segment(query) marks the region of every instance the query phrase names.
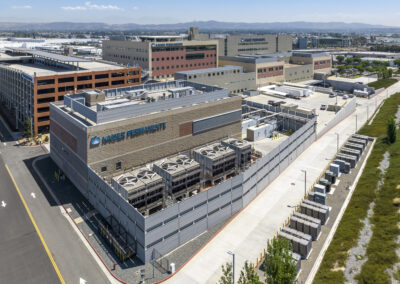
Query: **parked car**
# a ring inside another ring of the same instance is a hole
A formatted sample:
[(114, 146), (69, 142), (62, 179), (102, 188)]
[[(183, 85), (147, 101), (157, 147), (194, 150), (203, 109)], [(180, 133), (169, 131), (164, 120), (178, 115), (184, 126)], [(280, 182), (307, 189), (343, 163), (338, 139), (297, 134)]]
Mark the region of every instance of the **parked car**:
[(337, 97), (336, 96), (336, 94), (332, 93), (328, 96), (331, 98)]
[(348, 99), (350, 97), (347, 95), (343, 95), (343, 99)]
[(327, 105), (323, 104), (322, 104), (320, 108), (320, 110), (326, 110), (327, 109)]

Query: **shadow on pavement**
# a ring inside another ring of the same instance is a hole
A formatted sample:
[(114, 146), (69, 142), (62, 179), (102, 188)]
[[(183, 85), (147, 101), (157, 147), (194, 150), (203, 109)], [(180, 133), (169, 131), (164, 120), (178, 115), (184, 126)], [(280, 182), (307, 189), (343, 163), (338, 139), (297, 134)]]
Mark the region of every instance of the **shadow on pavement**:
[(24, 162), (45, 196), (50, 206), (58, 206), (58, 204), (54, 199), (33, 167), (33, 163), (35, 159), (39, 158), (36, 163), (36, 168), (45, 180), (59, 201), (68, 211), (75, 222), (110, 268), (115, 264), (121, 269), (128, 269), (133, 267), (142, 266), (143, 264), (139, 259), (135, 257), (122, 262), (117, 256), (113, 250), (101, 235), (98, 230), (98, 222), (105, 222), (105, 220), (94, 208), (89, 202), (67, 178), (63, 180), (57, 181), (55, 173), (58, 172), (58, 167), (47, 154), (41, 156), (25, 160)]

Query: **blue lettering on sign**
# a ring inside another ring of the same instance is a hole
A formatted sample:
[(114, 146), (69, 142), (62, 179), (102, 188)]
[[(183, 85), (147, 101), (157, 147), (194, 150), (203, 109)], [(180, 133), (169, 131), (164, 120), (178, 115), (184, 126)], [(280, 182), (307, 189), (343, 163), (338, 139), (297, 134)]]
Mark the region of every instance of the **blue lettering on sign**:
[[(164, 130), (166, 127), (166, 122), (161, 122), (163, 123), (159, 123), (152, 125), (148, 126), (129, 130), (125, 132), (121, 132), (105, 136), (102, 137), (101, 142), (103, 144), (105, 144), (119, 141), (129, 137), (129, 138), (133, 138), (140, 135), (147, 133), (155, 132), (157, 131)], [(100, 144), (100, 137), (96, 136), (94, 136), (91, 140), (90, 145), (92, 146), (96, 146)]]
[(96, 136), (95, 136), (92, 138), (91, 139), (90, 145), (93, 146), (98, 146), (100, 143), (100, 137)]
[(154, 47), (161, 47), (176, 46), (181, 46), (184, 44), (182, 43), (152, 43), (151, 46)]

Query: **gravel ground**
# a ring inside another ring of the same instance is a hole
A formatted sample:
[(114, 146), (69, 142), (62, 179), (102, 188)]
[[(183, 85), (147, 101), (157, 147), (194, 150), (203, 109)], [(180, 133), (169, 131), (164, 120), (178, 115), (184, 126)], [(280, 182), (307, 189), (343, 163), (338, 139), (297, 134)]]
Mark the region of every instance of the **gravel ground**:
[[(396, 280), (393, 275), (394, 271), (400, 269), (400, 262), (399, 262), (395, 264), (393, 268), (385, 270), (390, 275), (392, 284), (393, 283), (400, 283), (400, 281)], [(395, 119), (397, 124), (399, 124), (400, 122), (400, 107), (399, 107), (397, 112), (395, 115)], [(396, 249), (396, 253), (399, 258), (400, 256), (400, 246)], [(396, 240), (399, 245), (400, 245), (400, 236), (398, 236), (397, 240)], [(399, 125), (396, 126), (399, 128)], [(399, 208), (399, 212), (400, 214), (400, 210)]]
[[(346, 267), (344, 273), (346, 279), (346, 283), (354, 283), (357, 281), (353, 278), (360, 273), (362, 265), (367, 261), (366, 253), (366, 249), (369, 242), (372, 236), (372, 229), (370, 219), (372, 217), (375, 204), (373, 201), (369, 206), (369, 209), (367, 213), (367, 217), (363, 220), (364, 226), (362, 230), (360, 231), (360, 235), (358, 240), (357, 245), (350, 250), (348, 259), (346, 263)], [(390, 164), (390, 156), (389, 152), (385, 152), (383, 158), (378, 167), (380, 170), (382, 175), (380, 180), (378, 181), (378, 185), (377, 190), (379, 190), (383, 183), (385, 173)]]

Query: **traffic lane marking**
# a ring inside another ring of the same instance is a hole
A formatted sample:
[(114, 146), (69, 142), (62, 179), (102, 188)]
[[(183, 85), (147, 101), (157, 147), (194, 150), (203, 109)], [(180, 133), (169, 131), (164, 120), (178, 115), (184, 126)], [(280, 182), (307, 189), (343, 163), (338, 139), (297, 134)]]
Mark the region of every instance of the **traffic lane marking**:
[(5, 168), (6, 168), (9, 175), (19, 196), (32, 223), (48, 256), (54, 268), (59, 279), (62, 284), (66, 284), (62, 276), (58, 267), (55, 262), (47, 245), (29, 209), (24, 198), (23, 197), (19, 188), (15, 181), (15, 180), (8, 166), (8, 165), (5, 164)]

